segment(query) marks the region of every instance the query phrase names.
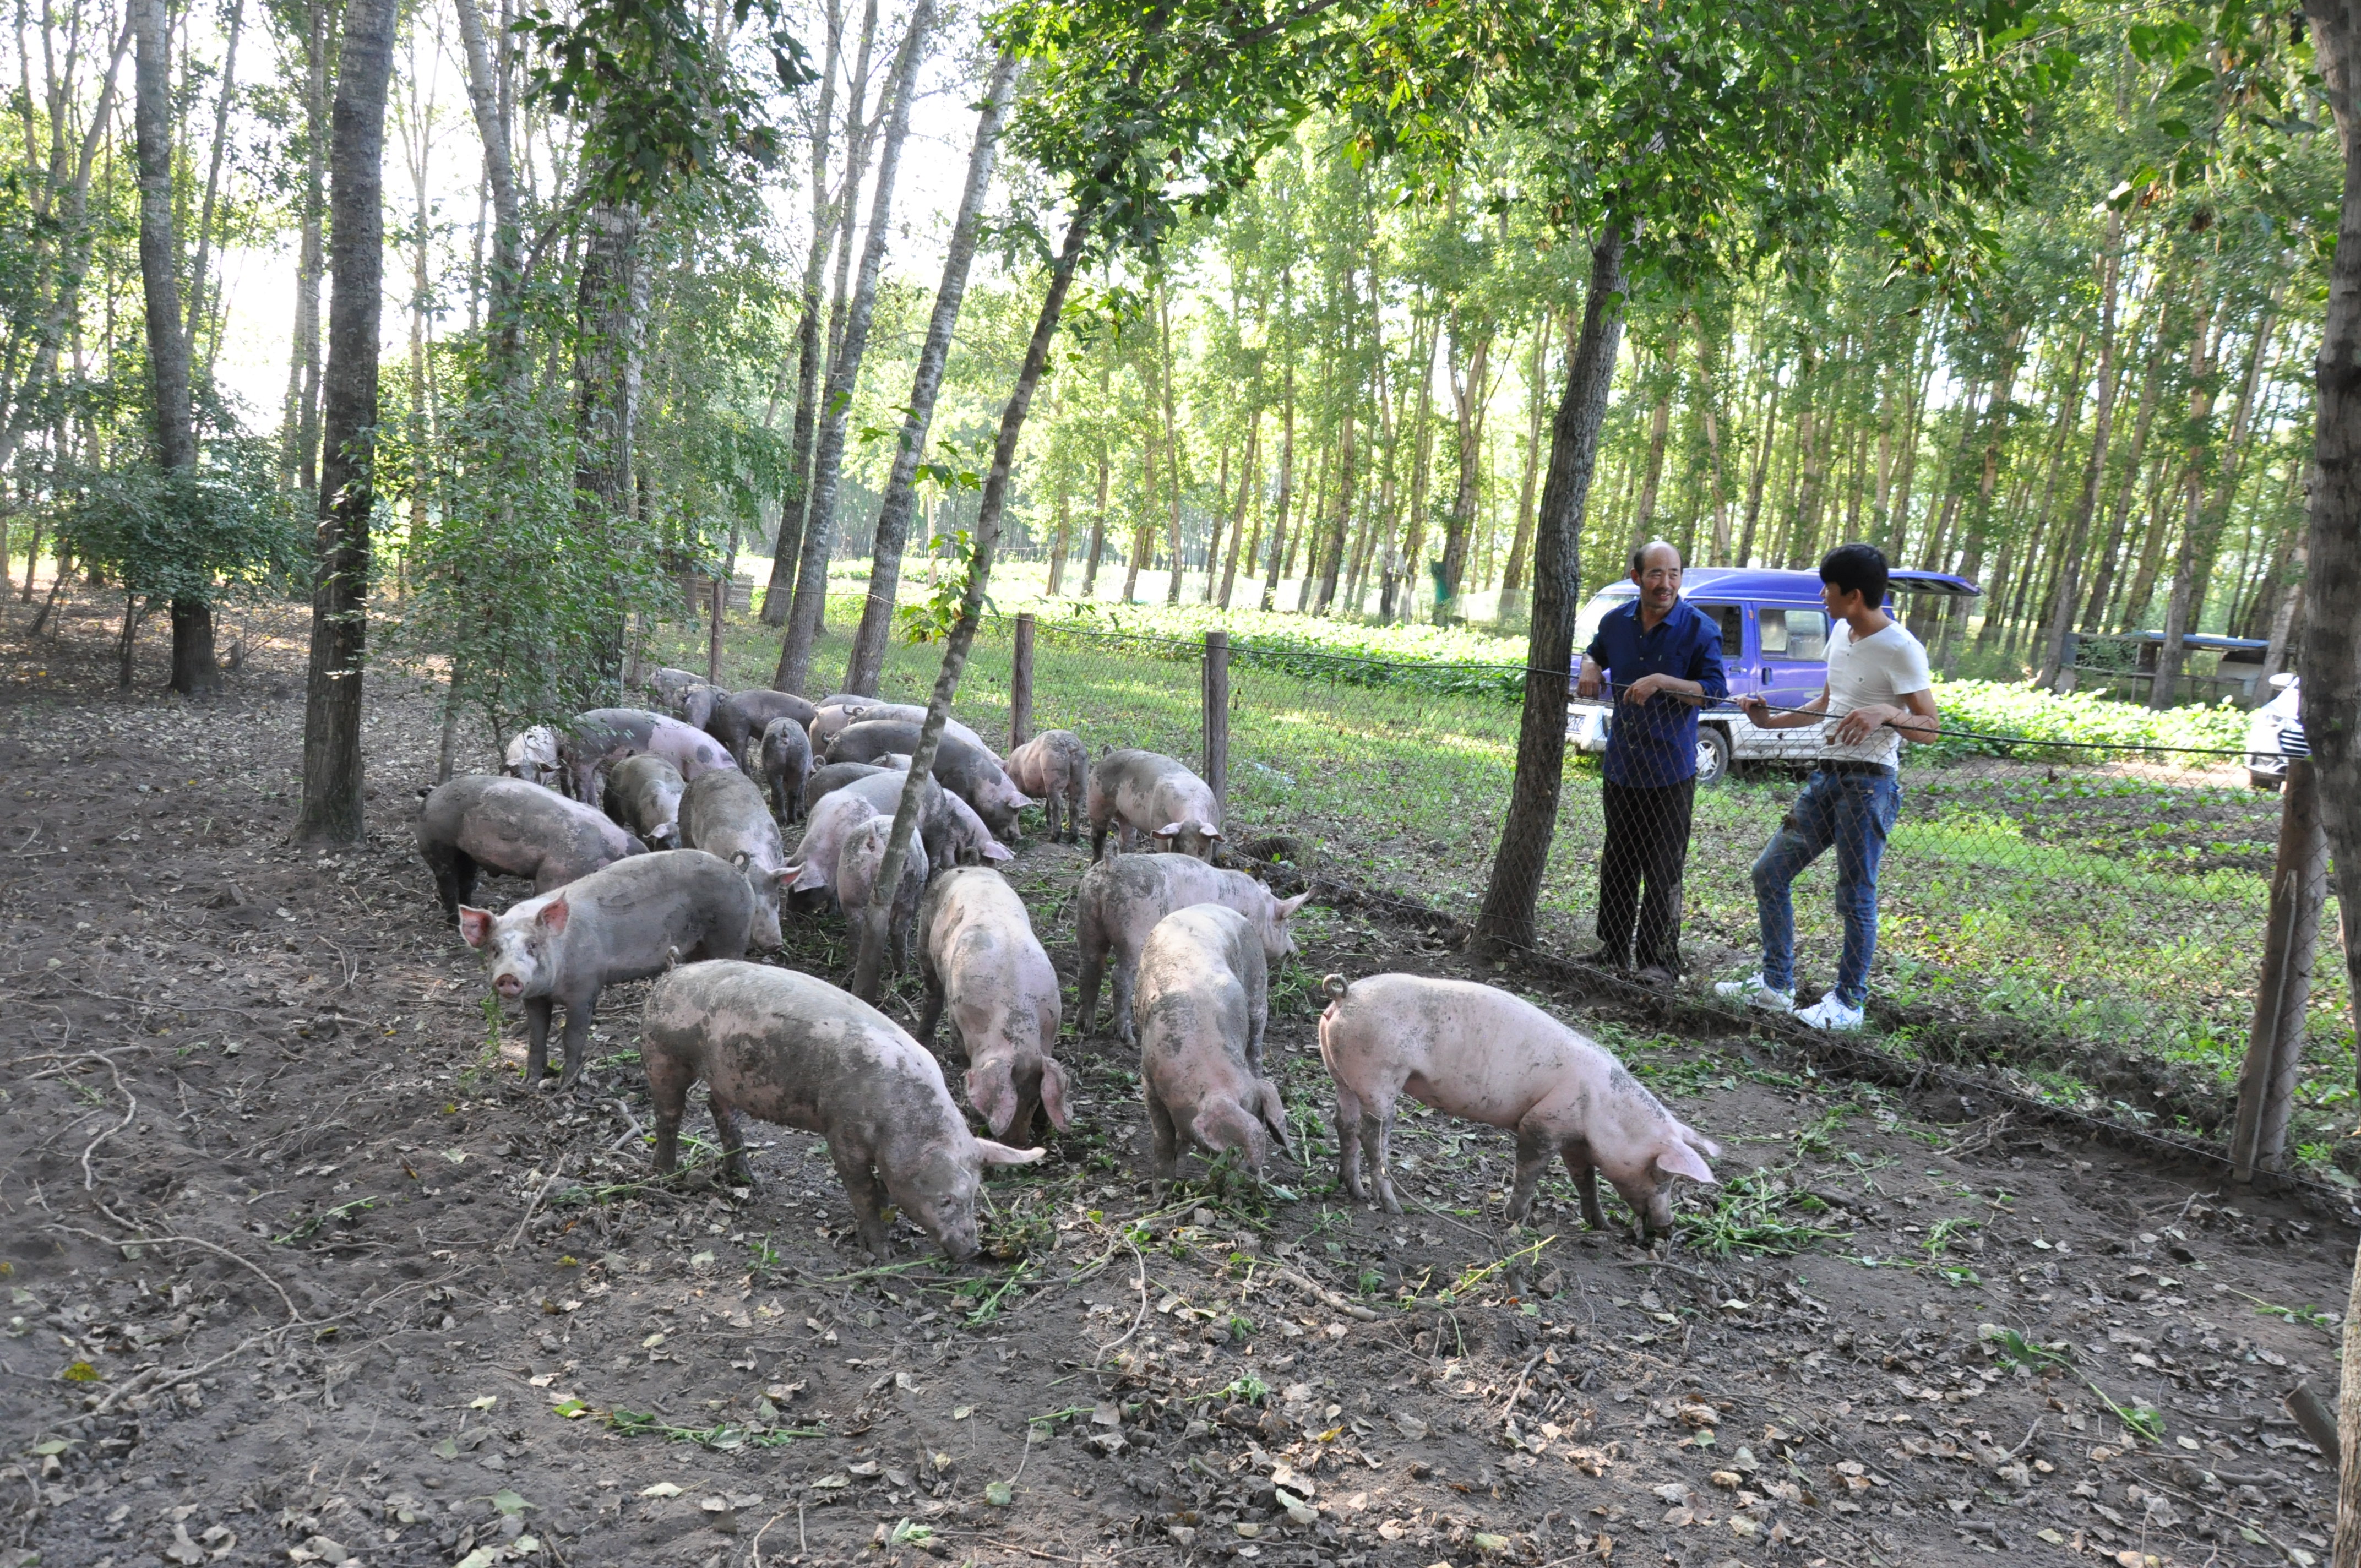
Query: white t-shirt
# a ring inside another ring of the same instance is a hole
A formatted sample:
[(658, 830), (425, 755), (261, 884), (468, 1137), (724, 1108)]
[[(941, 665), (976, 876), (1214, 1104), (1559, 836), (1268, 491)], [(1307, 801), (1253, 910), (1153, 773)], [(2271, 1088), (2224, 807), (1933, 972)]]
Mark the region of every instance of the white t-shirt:
[(1864, 762), (1897, 767), (1902, 737), (1891, 727), (1879, 727), (1855, 745), (1840, 745), (1834, 740), (1839, 718), (1859, 708), (1899, 704), (1901, 697), (1931, 689), (1931, 675), (1924, 646), (1897, 621), (1855, 643), (1849, 623), (1839, 619), (1831, 628), (1826, 648), (1828, 698), (1822, 754), (1823, 760)]

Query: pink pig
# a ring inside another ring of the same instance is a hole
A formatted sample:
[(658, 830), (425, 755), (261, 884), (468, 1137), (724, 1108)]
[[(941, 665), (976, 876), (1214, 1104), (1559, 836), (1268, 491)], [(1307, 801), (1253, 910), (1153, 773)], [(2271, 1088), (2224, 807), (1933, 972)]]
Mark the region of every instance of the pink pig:
[(1601, 1171), (1637, 1217), (1642, 1241), (1671, 1229), (1670, 1179), (1680, 1175), (1710, 1185), (1716, 1179), (1702, 1157), (1720, 1154), (1718, 1146), (1678, 1121), (1607, 1051), (1543, 1011), (1506, 992), (1475, 982), (1391, 973), (1350, 982), (1332, 973), (1322, 983), (1331, 999), (1319, 1025), (1320, 1049), (1336, 1087), (1341, 1180), (1355, 1199), (1365, 1198), (1361, 1167), (1365, 1147), (1380, 1201), (1389, 1213), (1400, 1212), (1389, 1174), (1390, 1134), (1397, 1098), (1403, 1093), (1448, 1114), (1510, 1130), (1518, 1135), (1517, 1168), (1508, 1219), (1522, 1221), (1552, 1154), (1561, 1156), (1576, 1184), (1588, 1226), (1605, 1229), (1595, 1182)]

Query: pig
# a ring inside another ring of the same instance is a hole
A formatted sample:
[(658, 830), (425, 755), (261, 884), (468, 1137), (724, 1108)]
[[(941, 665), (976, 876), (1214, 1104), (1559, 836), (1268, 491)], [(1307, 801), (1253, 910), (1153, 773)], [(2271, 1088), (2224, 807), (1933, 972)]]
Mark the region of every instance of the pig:
[(636, 856), (607, 866), (555, 892), (521, 902), (500, 915), (464, 905), (459, 909), (460, 934), (482, 955), (494, 992), (504, 1000), (522, 1000), (528, 1025), (527, 1083), (539, 1088), (547, 1067), (549, 1029), (555, 1004), (565, 1004), (564, 1069), (556, 1088), (563, 1093), (578, 1081), (597, 999), (605, 986), (650, 977), (682, 960), (742, 958), (754, 915), (753, 897), (743, 877), (727, 862), (700, 850), (671, 850)]
[(758, 785), (741, 771), (721, 768), (689, 782), (679, 801), (679, 828), (683, 846), (709, 852), (730, 864), (744, 879), (754, 900), (752, 940), (765, 950), (775, 950), (785, 942), (779, 921), (779, 903), (783, 888), (793, 880), (778, 828)]
[(1518, 1138), (1517, 1168), (1507, 1219), (1521, 1223), (1553, 1154), (1562, 1158), (1579, 1191), (1586, 1223), (1604, 1230), (1595, 1179), (1602, 1171), (1634, 1214), (1642, 1241), (1671, 1230), (1670, 1180), (1676, 1176), (1714, 1184), (1706, 1157), (1719, 1157), (1719, 1146), (1679, 1121), (1609, 1052), (1542, 1010), (1499, 989), (1469, 981), (1386, 972), (1349, 983), (1335, 974), (1322, 981), (1330, 1001), (1319, 1023), (1320, 1052), (1335, 1084), (1341, 1180), (1355, 1199), (1362, 1199), (1364, 1157), (1386, 1212), (1400, 1212), (1389, 1177), (1390, 1135), (1398, 1096), (1404, 1092), (1444, 1113), (1513, 1131)]
[(694, 729), (707, 730), (712, 713), (732, 695), (725, 688), (700, 681), (680, 692), (671, 714)]
[[(895, 816), (907, 771), (879, 769), (821, 797), (813, 807), (798, 851), (798, 876), (789, 886), (800, 895), (831, 889), (844, 836), (870, 816)], [(956, 796), (950, 795), (930, 777), (924, 781), (918, 830), (931, 866), (948, 866), (980, 860), (1013, 859)]]
[(534, 725), (512, 736), (504, 751), (503, 771), (506, 774), (533, 783), (557, 786), (560, 775), (559, 737), (555, 729), (545, 725)]
[(588, 804), (598, 800), (605, 769), (629, 756), (646, 752), (663, 756), (690, 783), (708, 771), (737, 766), (719, 744), (699, 730), (668, 717), (639, 709), (605, 708), (579, 714), (559, 737), (558, 751), (573, 795)]
[(679, 772), (662, 757), (641, 753), (615, 764), (607, 774), (604, 788), (604, 805), (607, 815), (658, 849), (680, 848), (678, 823), (680, 800), (685, 786)]
[(1071, 730), (1055, 729), (1046, 731), (1011, 751), (1005, 770), (1012, 784), (1025, 795), (1043, 801), (1047, 833), (1052, 841), (1076, 842), (1084, 815), (1091, 763), (1085, 744)]
[(440, 784), (426, 796), (415, 827), (417, 845), (434, 877), (448, 921), (457, 923), (461, 905), (473, 897), (479, 868), (533, 880), (536, 894), (551, 892), (626, 857), (647, 853), (646, 844), (604, 817), (541, 784), (507, 777), (468, 774)]
[(1224, 905), (1198, 905), (1178, 910), (1157, 923), (1141, 951), (1133, 1010), (1152, 1140), (1151, 1176), (1161, 1190), (1174, 1181), (1180, 1147), (1191, 1145), (1212, 1155), (1234, 1151), (1258, 1182), (1264, 1179), (1273, 1139), (1292, 1157), (1283, 1102), (1275, 1084), (1263, 1073), (1262, 1048), (1268, 1009), (1268, 974), (1263, 937), (1249, 917)]
[(829, 763), (815, 767), (807, 776), (802, 789), (802, 804), (804, 812), (807, 817), (822, 797), (854, 782), (889, 771), (907, 771), (906, 762), (901, 770), (866, 763)]
[(1077, 1024), (1086, 1035), (1094, 1025), (1101, 983), (1110, 953), (1115, 960), (1113, 1005), (1118, 1037), (1132, 1043), (1133, 987), (1141, 951), (1154, 926), (1175, 910), (1199, 904), (1219, 904), (1248, 916), (1261, 936), (1267, 962), (1276, 965), (1295, 949), (1287, 921), (1309, 899), (1309, 893), (1284, 901), (1246, 873), (1217, 869), (1188, 856), (1132, 856), (1098, 862), (1083, 874), (1077, 897), (1078, 944), (1081, 956)]
[[(1013, 835), (1019, 808), (1029, 803), (988, 751), (946, 730), (939, 739), (931, 771), (942, 786), (965, 800), (997, 835)], [(866, 762), (887, 752), (914, 753), (922, 732), (919, 724), (897, 719), (863, 719), (840, 731), (831, 742), (829, 755), (832, 762)]]
[(762, 732), (757, 750), (757, 766), (769, 795), (774, 814), (784, 823), (800, 821), (805, 812), (804, 790), (813, 770), (807, 731), (790, 717), (772, 720)]
[(673, 709), (681, 693), (690, 686), (704, 683), (703, 676), (688, 670), (673, 667), (660, 667), (649, 673), (644, 681), (646, 688), (660, 707)]
[[(814, 718), (816, 748), (852, 723), (863, 721), (894, 721), (917, 725), (923, 722), (928, 709), (924, 705), (886, 703), (878, 698), (839, 693), (822, 699)], [(989, 754), (993, 754), (977, 732), (953, 716), (947, 716), (944, 731)]]
[(1130, 848), (1140, 838), (1154, 839), (1157, 847), (1210, 861), (1221, 839), (1219, 805), (1209, 786), (1185, 765), (1171, 757), (1127, 748), (1107, 752), (1092, 766), (1087, 807), (1093, 829), (1093, 858), (1103, 859), (1109, 827), (1120, 824), (1118, 849)]
[[(945, 792), (944, 804), (951, 823), (944, 837), (945, 847), (942, 862), (947, 865), (978, 865), (989, 862), (1005, 862), (1014, 859), (1014, 853), (997, 840), (976, 812), (958, 795)], [(900, 772), (907, 773), (906, 759)]]
[(736, 693), (715, 704), (709, 715), (700, 721), (700, 727), (741, 760), (748, 761), (749, 747), (759, 742), (772, 721), (787, 718), (806, 733), (818, 710), (802, 696), (769, 689), (755, 688)]
[[(836, 891), (847, 922), (858, 922), (878, 894), (878, 883), (891, 835), (892, 817), (874, 815), (850, 830), (838, 852)], [(892, 967), (886, 972), (896, 975), (907, 967), (913, 928), (930, 868), (923, 843), (915, 837), (907, 848), (898, 883), (888, 912), (886, 931)]]
[(967, 1066), (964, 1086), (969, 1102), (983, 1114), (994, 1137), (1029, 1146), (1038, 1113), (1061, 1132), (1070, 1126), (1067, 1073), (1052, 1057), (1061, 1021), (1060, 980), (1032, 927), (1023, 899), (996, 871), (981, 867), (950, 869), (928, 886), (918, 918), (920, 971), (926, 989), (917, 1037), (930, 1047), (946, 1004)]
[(885, 1208), (889, 1201), (924, 1229), (954, 1263), (969, 1262), (980, 1250), (974, 1202), (984, 1167), (1031, 1164), (1043, 1155), (973, 1137), (951, 1098), (935, 1058), (882, 1014), (835, 986), (798, 971), (727, 960), (679, 968), (653, 985), (645, 1006), (642, 1055), (654, 1107), (656, 1167), (666, 1173), (676, 1168), (679, 1127), (690, 1086), (704, 1080), (730, 1181), (752, 1186), (737, 1113), (823, 1136), (851, 1204), (863, 1247), (882, 1259), (889, 1251)]

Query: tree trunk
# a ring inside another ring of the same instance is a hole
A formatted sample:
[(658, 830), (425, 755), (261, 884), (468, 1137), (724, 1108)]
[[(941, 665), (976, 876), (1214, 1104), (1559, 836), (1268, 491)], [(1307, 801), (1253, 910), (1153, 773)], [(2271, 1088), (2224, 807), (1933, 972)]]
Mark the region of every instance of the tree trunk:
[(1730, 546), (1730, 517), (1723, 474), (1723, 457), (1717, 402), (1716, 348), (1700, 322), (1697, 325), (1697, 355), (1699, 388), (1700, 417), (1708, 445), (1708, 499), (1712, 519), (1710, 554), (1712, 564), (1726, 565)]
[[(916, 498), (917, 477), (972, 266), (1001, 133), (1015, 86), (1018, 60), (1005, 50), (995, 60), (972, 148), (966, 180), (946, 256), (934, 308), (919, 355), (896, 453), (881, 506), (873, 541), (871, 581), (841, 690), (874, 696), (884, 662)], [(1062, 563), (1064, 532), (1061, 491), (1060, 543), (1052, 565), (1052, 595)], [(895, 153), (890, 141), (886, 156), (888, 166)]]
[[(1097, 483), (1089, 555), (1085, 564), (1082, 597), (1086, 601), (1095, 598), (1095, 582), (1104, 551), (1109, 513), (1111, 480), (1111, 461), (1103, 430), (1097, 436)], [(1111, 371), (1103, 359), (1099, 406), (1103, 411), (1111, 401)]]
[(2122, 221), (2119, 214), (2110, 211), (2101, 265), (2101, 313), (2096, 397), (2092, 443), (2071, 521), (2069, 525), (2036, 685), (2060, 691), (2071, 690), (2070, 683), (2062, 684), (2069, 663), (2065, 652), (2080, 592), (2080, 572), (2085, 540), (2098, 503), (2105, 469), (2117, 387), (2116, 316), (2122, 265)]
[(1282, 562), (1289, 550), (1288, 527), (1293, 477), (1295, 389), (1294, 363), (1290, 356), (1284, 369), (1282, 405), (1282, 431), (1273, 522), (1266, 579), (1261, 594), (1259, 608), (1266, 612), (1273, 609), (1276, 593), (1281, 579)]
[(300, 206), (297, 291), (294, 305), (289, 386), (282, 432), (281, 470), (306, 497), (317, 495), (321, 386), (320, 293), (325, 266), (326, 174), (330, 140), (329, 62), (333, 41), (334, 0), (307, 0), (305, 48), (306, 151)]
[(478, 0), (455, 0), (463, 47), (466, 82), (471, 110), (484, 150), (486, 181), (493, 212), (489, 311), (499, 356), (511, 375), (524, 368), (515, 362), (521, 330), (517, 306), (522, 280), (520, 270), (522, 220), (511, 140), (490, 48)]
[[(1411, 433), (1412, 451), (1408, 518), (1403, 548), (1403, 571), (1406, 578), (1418, 581), (1425, 576), (1423, 552), (1431, 476), (1433, 427), (1432, 388), (1435, 339), (1441, 329), (1439, 323), (1422, 329), (1414, 321), (1411, 333), (1417, 396)], [(1411, 620), (1411, 598), (1401, 607), (1404, 620)]]
[[(585, 526), (612, 559), (638, 510), (634, 465), (642, 365), (642, 333), (650, 280), (641, 257), (642, 216), (636, 205), (602, 203), (592, 208), (577, 278), (576, 342), (576, 490)], [(625, 638), (620, 598), (606, 605), (593, 653), (600, 675), (610, 679), (620, 673)]]
[[(1053, 262), (1045, 294), (1014, 389), (1005, 408), (992, 465), (982, 493), (959, 616), (950, 632), (892, 827), (878, 886), (897, 888), (918, 817), (939, 740), (947, 720), (981, 619), (1020, 438), (1031, 399), (1045, 369), (1074, 270), (1088, 236), (1092, 210), (1087, 204), (1073, 214), (1061, 247)], [(857, 947), (853, 990), (873, 1003), (879, 995), (890, 900), (876, 900), (865, 910)]]
[(1517, 524), (1502, 580), (1496, 619), (1504, 628), (1524, 619), (1529, 599), (1524, 586), (1531, 546), (1540, 467), (1540, 444), (1545, 423), (1546, 406), (1542, 389), (1547, 364), (1547, 343), (1551, 320), (1545, 313), (1536, 323), (1534, 341), (1525, 377), (1528, 408), (1525, 457), (1522, 468)]
[(1763, 429), (1752, 467), (1741, 533), (1730, 565), (1742, 567), (1751, 565), (1776, 427), (1778, 404), (1783, 389), (1775, 367), (1773, 371)]
[[(1218, 598), (1219, 607), (1224, 610), (1229, 609), (1244, 537), (1249, 499), (1255, 489), (1256, 465), (1258, 455), (1259, 414), (1258, 411), (1250, 415), (1248, 435), (1242, 457), (1239, 482)], [(1251, 556), (1247, 565), (1251, 572)]]
[(185, 323), (185, 354), (192, 365), (195, 364), (199, 330), (205, 314), (205, 286), (210, 265), (214, 225), (222, 170), (228, 141), (227, 122), (235, 95), (236, 64), (243, 21), (244, 0), (232, 0), (222, 74), (216, 95), (214, 123), (205, 187), (199, 216)]
[(1156, 461), (1155, 429), (1152, 423), (1142, 433), (1143, 509), (1134, 520), (1133, 539), (1121, 600), (1125, 604), (1135, 603), (1139, 574), (1148, 562), (1152, 548), (1152, 521), (1158, 492)]
[[(1449, 367), (1456, 425), (1456, 484), (1446, 526), (1442, 567), (1442, 588), (1446, 614), (1457, 618), (1474, 526), (1481, 472), (1481, 450), (1487, 406), (1488, 356), (1492, 334), (1488, 323), (1466, 350), (1465, 361)], [(1448, 334), (1456, 361), (1460, 345), (1456, 322)]]
[[(135, 121), (139, 191), (139, 248), (144, 300), (152, 442), (155, 459), (173, 484), (186, 483), (195, 471), (196, 455), (189, 377), (190, 337), (184, 330), (178, 288), (178, 255), (172, 192), (171, 93), (165, 0), (131, 0), (135, 31)], [(171, 598), (172, 651), (170, 689), (184, 696), (208, 695), (219, 687), (210, 603), (194, 595)], [(126, 676), (137, 618), (127, 614), (124, 655)]]
[(2197, 294), (2197, 318), (2190, 350), (2191, 407), (2187, 424), (2191, 433), (2180, 477), (2184, 514), (2183, 533), (2168, 598), (2162, 641), (2147, 704), (2154, 711), (2172, 707), (2184, 661), (2184, 639), (2193, 622), (2191, 600), (2196, 592), (2195, 562), (2203, 550), (2203, 466), (2210, 447), (2213, 389), (2208, 372), (2209, 322), (2213, 303), (2202, 273), (2194, 284)]
[(2159, 295), (2154, 320), (2149, 328), (2153, 335), (2129, 444), (2121, 465), (2122, 474), (2105, 545), (2097, 554), (2095, 573), (2090, 596), (2081, 612), (2082, 621), (2095, 631), (2104, 627), (2132, 508), (2136, 499), (2148, 434), (2160, 399), (2166, 332), (2170, 300), (2169, 295)]
[[(2317, 361), (2315, 455), (2317, 466), (2310, 511), (2307, 596), (2316, 607), (2338, 607), (2338, 612), (2304, 616), (2301, 712), (2319, 783), (2340, 908), (2349, 1002), (2361, 1022), (2361, 619), (2350, 608), (2361, 604), (2361, 0), (2306, 0), (2305, 10), (2339, 133), (2345, 168), (2339, 241), (2330, 269), (2330, 294)], [(2357, 1257), (2353, 1295), (2345, 1321), (2339, 1413), (2341, 1460), (2334, 1568), (2361, 1565), (2361, 1257)]]
[(1177, 606), (1180, 601), (1184, 565), (1181, 529), (1182, 451), (1177, 424), (1172, 384), (1173, 369), (1169, 317), (1169, 286), (1160, 282), (1158, 291), (1159, 377), (1165, 440), (1170, 510), (1167, 546), (1170, 559), (1166, 604)]
[[(1345, 536), (1353, 513), (1356, 475), (1355, 413), (1348, 404), (1343, 419), (1339, 452), (1339, 486), (1336, 514), (1332, 536), (1326, 543), (1324, 564), (1319, 566), (1319, 587), (1315, 613), (1326, 613), (1335, 600)], [(1307, 562), (1307, 572), (1314, 563)]]
[(333, 116), (331, 223), (333, 278), (324, 399), (324, 453), (303, 752), (303, 793), (296, 836), (301, 842), (345, 844), (358, 842), (364, 830), (363, 765), (360, 744), (375, 432), (379, 426), (378, 381), (383, 257), (381, 192), (383, 124), (398, 0), (349, 0)]
[(1538, 519), (1533, 609), (1515, 774), (1500, 843), (1475, 932), (1480, 945), (1490, 952), (1533, 944), (1535, 912), (1554, 832), (1562, 782), (1574, 626), (1579, 586), (1582, 524), (1621, 332), (1623, 235), (1611, 221), (1595, 244), (1581, 334), (1568, 367), (1565, 391), (1554, 423), (1551, 456)]
[(890, 90), (894, 97), (879, 160), (867, 235), (840, 347), (832, 360), (815, 451), (810, 500), (786, 630), (773, 685), (780, 691), (802, 692), (809, 680), (812, 653), (825, 611), (827, 565), (832, 544), (851, 408), (866, 347), (890, 225), (891, 205), (900, 157), (907, 133), (918, 65), (932, 29), (935, 0), (918, 0), (895, 63)]
[[(2011, 536), (2003, 568), (1996, 576), (1993, 593), (1987, 597), (1987, 616), (1978, 633), (1977, 650), (1983, 652), (2020, 620), (2032, 578), (2037, 577), (2047, 543), (2047, 533), (2069, 444), (2079, 425), (2087, 337), (2078, 334), (2072, 359), (2059, 396), (2059, 411), (2054, 423), (2040, 499)], [(2005, 615), (2000, 613), (1999, 593), (2004, 586), (2015, 587)], [(2009, 631), (2008, 647), (2015, 648), (2015, 632)]]
[[(825, 8), (827, 41), (820, 92), (813, 123), (810, 201), (811, 233), (801, 285), (797, 334), (796, 400), (790, 437), (789, 470), (781, 499), (781, 518), (773, 543), (773, 562), (762, 613), (763, 624), (774, 629), (785, 627), (792, 594), (809, 497), (809, 464), (817, 422), (818, 393), (822, 360), (820, 333), (828, 258), (835, 228), (826, 173), (837, 74), (841, 58), (842, 31), (840, 5), (830, 0)], [(843, 199), (850, 203), (853, 194), (849, 181)], [(848, 143), (855, 133), (848, 127)]]

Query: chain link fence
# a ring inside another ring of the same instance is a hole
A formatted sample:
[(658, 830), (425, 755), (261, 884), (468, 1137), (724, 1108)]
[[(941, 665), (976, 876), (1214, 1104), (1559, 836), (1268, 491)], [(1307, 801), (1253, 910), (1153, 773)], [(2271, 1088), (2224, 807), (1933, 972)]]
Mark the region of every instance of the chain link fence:
[[(1729, 1009), (1712, 986), (1764, 968), (1758, 888), (1790, 873), (1797, 1006), (1837, 986), (1847, 931), (1840, 885), (1860, 864), (1860, 812), (1892, 814), (1877, 871), (1875, 948), (1866, 981), (1872, 1042), (1910, 1061), (1973, 1064), (2031, 1101), (2220, 1147), (2230, 1136), (2269, 938), (2285, 760), (2271, 752), (2072, 742), (1982, 730), (1952, 718), (1937, 745), (1903, 747), (1894, 789), (1857, 775), (1812, 785), (1821, 729), (1760, 729), (1726, 701), (1701, 710), (1697, 740), (1653, 750), (1617, 780), (1603, 752), (1619, 714), (1613, 693), (1571, 705), (1564, 786), (1541, 877), (1537, 948), (1685, 1005)], [(1071, 728), (1092, 747), (1144, 746), (1225, 774), (1228, 842), (1247, 859), (1279, 862), (1321, 885), (1459, 922), (1473, 920), (1494, 870), (1514, 774), (1524, 670), (1516, 666), (1393, 663), (1247, 643), (1225, 647), (1221, 757), (1208, 757), (1206, 644), (1042, 624), (1034, 632), (1034, 729)], [(2292, 1067), (2281, 1096), (2292, 1160), (2329, 1178), (2354, 1097), (2353, 1051), (2333, 902), (2305, 937), (2309, 991), (2280, 1027)], [(1814, 686), (1770, 697), (1775, 709), (1810, 696)]]

